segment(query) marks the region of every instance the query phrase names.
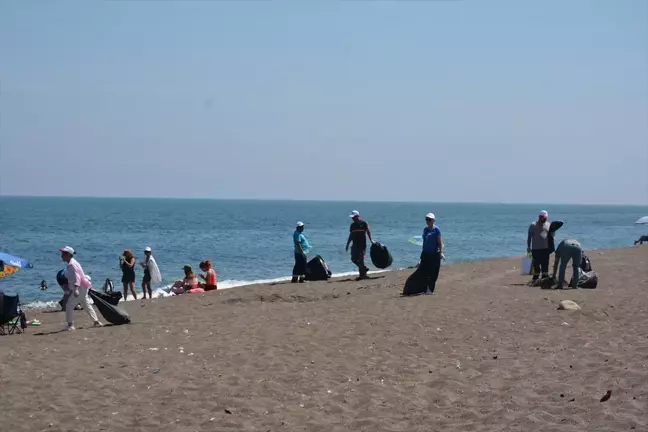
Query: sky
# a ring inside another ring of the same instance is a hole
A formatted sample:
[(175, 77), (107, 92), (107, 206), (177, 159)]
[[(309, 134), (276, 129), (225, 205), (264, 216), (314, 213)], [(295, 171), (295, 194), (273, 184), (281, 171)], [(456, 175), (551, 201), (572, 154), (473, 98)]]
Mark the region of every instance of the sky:
[(1, 195), (226, 198), (464, 202), (648, 204), (648, 0), (448, 1), (40, 1), (1, 0), (0, 7), (0, 189)]

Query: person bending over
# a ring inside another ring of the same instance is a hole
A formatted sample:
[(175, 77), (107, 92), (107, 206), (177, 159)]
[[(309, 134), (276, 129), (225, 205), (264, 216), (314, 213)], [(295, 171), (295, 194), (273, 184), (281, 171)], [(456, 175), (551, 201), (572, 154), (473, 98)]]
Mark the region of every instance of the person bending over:
[(641, 245), (645, 242), (647, 242), (648, 244), (648, 235), (642, 235), (638, 240), (634, 242), (634, 245), (640, 244)]
[(581, 245), (576, 239), (564, 239), (558, 246), (555, 252), (555, 257), (553, 269), (553, 278), (555, 279), (558, 267), (560, 267), (556, 289), (563, 289), (563, 285), (565, 281), (565, 272), (568, 263), (571, 259), (572, 263), (573, 272), (572, 279), (572, 287), (577, 290), (580, 273), (580, 265), (582, 260), (583, 252)]

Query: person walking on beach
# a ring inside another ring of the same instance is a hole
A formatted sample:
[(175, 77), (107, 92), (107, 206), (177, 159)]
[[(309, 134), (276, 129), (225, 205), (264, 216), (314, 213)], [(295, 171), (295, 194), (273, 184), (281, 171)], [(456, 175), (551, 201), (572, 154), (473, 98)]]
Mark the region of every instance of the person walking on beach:
[(550, 224), (548, 221), (548, 213), (544, 210), (539, 213), (538, 219), (529, 226), (527, 240), (527, 253), (532, 253), (533, 263), (533, 281), (537, 280), (542, 272), (542, 278), (547, 278), (549, 270), (550, 245), (549, 236), (554, 235), (549, 232), (550, 228)]
[(88, 289), (92, 287), (89, 279), (85, 274), (81, 266), (74, 257), (75, 252), (72, 247), (68, 246), (60, 249), (62, 260), (67, 263), (65, 271), (65, 278), (68, 280), (67, 287), (69, 298), (65, 305), (66, 311), (67, 326), (65, 330), (70, 331), (75, 330), (74, 325), (74, 312), (77, 302), (80, 302), (83, 308), (88, 314), (93, 321), (94, 326), (102, 326), (102, 324), (98, 319), (95, 311), (92, 306), (88, 303)]
[(573, 272), (571, 286), (572, 284), (573, 289), (577, 289), (580, 275), (580, 266), (583, 256), (583, 250), (579, 242), (574, 239), (564, 239), (558, 246), (555, 252), (555, 257), (553, 269), (553, 278), (555, 279), (558, 267), (560, 267), (556, 289), (563, 289), (563, 285), (565, 281), (565, 272), (568, 263), (571, 259)]
[(366, 241), (366, 237), (368, 237), (371, 243), (374, 243), (369, 225), (365, 220), (361, 219), (360, 214), (357, 210), (352, 211), (350, 216), (353, 221), (350, 227), (350, 232), (346, 246), (346, 251), (349, 251), (349, 246), (352, 242), (351, 251), (351, 261), (359, 268), (359, 275), (358, 280), (366, 279), (369, 270), (366, 266), (364, 260), (367, 246)]
[(291, 283), (304, 283), (307, 270), (307, 254), (310, 248), (309, 244), (303, 233), (305, 228), (304, 223), (300, 221), (296, 225), (296, 229), (293, 234), (294, 254), (295, 263), (293, 269)]
[(148, 291), (149, 298), (152, 299), (152, 284), (155, 284), (161, 282), (161, 275), (155, 259), (152, 255), (152, 251), (150, 247), (146, 247), (144, 253), (145, 253), (145, 257), (144, 261), (140, 263), (144, 271), (142, 282), (143, 295), (143, 299), (145, 299)]
[(421, 260), (419, 266), (425, 277), (426, 283), (426, 294), (430, 295), (434, 294), (436, 284), (439, 274), (441, 264), (441, 260), (445, 258), (443, 252), (443, 240), (441, 232), (439, 228), (435, 223), (435, 215), (432, 213), (428, 213), (425, 218), (426, 224), (422, 235), (423, 241)]
[(129, 287), (135, 300), (137, 299), (137, 295), (135, 287), (135, 268), (136, 260), (134, 256), (130, 250), (126, 249), (123, 253), (122, 257), (120, 257), (120, 265), (122, 272), (122, 278), (124, 297), (124, 301), (127, 301), (128, 292)]

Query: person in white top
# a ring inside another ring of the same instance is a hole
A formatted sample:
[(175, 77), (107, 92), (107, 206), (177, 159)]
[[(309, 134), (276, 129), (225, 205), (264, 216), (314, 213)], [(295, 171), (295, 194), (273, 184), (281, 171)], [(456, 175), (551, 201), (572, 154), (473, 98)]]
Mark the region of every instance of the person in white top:
[[(92, 306), (88, 303), (88, 290), (91, 286), (89, 279), (85, 274), (81, 266), (74, 257), (75, 252), (72, 247), (67, 246), (60, 249), (62, 260), (68, 264), (65, 270), (65, 276), (68, 281), (67, 289), (68, 293), (80, 303), (93, 321), (94, 326), (103, 326), (98, 319), (95, 311)], [(74, 312), (77, 301), (73, 301), (71, 296), (66, 305), (67, 331), (74, 331)]]
[(144, 276), (142, 282), (142, 287), (144, 295), (143, 299), (145, 299), (148, 291), (149, 298), (152, 299), (152, 284), (160, 283), (162, 279), (161, 280), (161, 275), (155, 259), (152, 255), (152, 251), (150, 247), (145, 247), (145, 258), (143, 262), (140, 262), (140, 264), (144, 270)]

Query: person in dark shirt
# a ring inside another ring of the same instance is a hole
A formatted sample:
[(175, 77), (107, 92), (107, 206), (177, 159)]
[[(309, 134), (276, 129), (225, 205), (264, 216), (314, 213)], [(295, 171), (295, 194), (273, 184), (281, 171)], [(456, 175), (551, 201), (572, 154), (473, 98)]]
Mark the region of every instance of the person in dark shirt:
[(360, 218), (359, 211), (353, 210), (350, 216), (353, 221), (350, 227), (350, 232), (346, 246), (346, 250), (349, 251), (349, 245), (352, 244), (351, 249), (351, 261), (359, 268), (359, 280), (366, 278), (369, 270), (364, 261), (367, 245), (366, 240), (367, 236), (372, 244), (373, 244), (372, 234), (368, 223)]

